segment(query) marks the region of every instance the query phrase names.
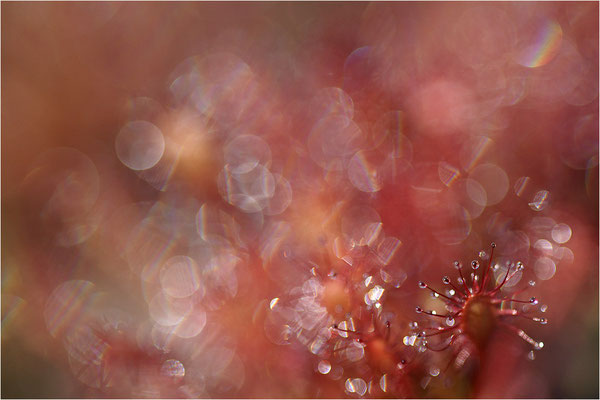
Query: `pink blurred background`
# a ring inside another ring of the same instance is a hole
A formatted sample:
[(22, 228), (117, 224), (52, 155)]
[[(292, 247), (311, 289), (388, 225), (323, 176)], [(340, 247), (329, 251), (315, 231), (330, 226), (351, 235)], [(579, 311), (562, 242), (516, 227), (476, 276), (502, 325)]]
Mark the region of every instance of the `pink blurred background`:
[[(2, 397), (177, 397), (258, 398), (379, 397), (389, 394), (360, 354), (336, 364), (320, 351), (331, 338), (330, 326), (356, 310), (382, 306), (392, 316), (391, 331), (401, 339), (417, 305), (431, 302), (416, 284), (420, 279), (439, 286), (456, 258), (467, 264), (495, 241), (498, 261), (522, 261), (527, 268), (510, 286), (536, 282), (532, 289), (550, 323), (544, 326), (521, 320), (518, 325), (546, 345), (529, 360), (527, 344), (502, 338), (480, 373), (476, 392), (445, 385), (435, 372), (418, 381), (424, 397), (441, 397), (598, 397), (598, 2), (429, 3), (282, 3), (2, 2)], [(331, 286), (333, 273), (346, 279), (339, 288)]]

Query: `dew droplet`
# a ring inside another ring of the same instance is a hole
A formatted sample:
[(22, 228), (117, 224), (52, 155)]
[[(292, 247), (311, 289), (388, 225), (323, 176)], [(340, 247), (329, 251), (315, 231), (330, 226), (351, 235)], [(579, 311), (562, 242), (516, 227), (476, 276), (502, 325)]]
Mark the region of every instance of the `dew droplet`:
[(539, 320), (540, 324), (545, 325), (547, 324), (547, 319), (543, 317), (541, 318), (539, 318)]
[(471, 263), (472, 267), (474, 270), (478, 269), (480, 265), (478, 261), (474, 260)]
[(279, 301), (279, 298), (275, 297), (277, 298), (273, 298), (270, 302), (270, 305), (269, 306), (272, 311), (275, 308)]
[(540, 309), (541, 312), (546, 312), (548, 308), (548, 306), (544, 304), (544, 305), (541, 306)]
[(456, 269), (460, 269), (461, 267), (461, 265), (459, 261), (454, 261), (454, 263), (453, 264)]
[(459, 277), (458, 279), (457, 277), (457, 282), (462, 285), (464, 283), (464, 279)]
[(430, 375), (435, 377), (439, 375), (440, 373), (440, 369), (436, 367), (431, 367), (429, 370)]
[(418, 284), (419, 288), (423, 289), (427, 288), (427, 284), (425, 282), (421, 281), (419, 281)]
[(452, 316), (448, 316), (450, 317), (447, 317), (445, 323), (446, 321), (446, 325), (450, 326), (454, 326), (455, 322), (455, 320)]
[(422, 313), (423, 311), (424, 310), (420, 307), (418, 305), (415, 309), (416, 312), (418, 313)]
[(538, 304), (538, 300), (534, 297), (531, 297), (529, 301), (531, 304), (536, 305)]
[(522, 262), (520, 261), (518, 261), (516, 265), (516, 270), (518, 271), (522, 271), (524, 268), (524, 266)]
[(483, 251), (480, 251), (478, 255), (480, 257), (478, 258), (485, 259), (487, 257), (487, 253), (486, 252), (482, 250)]
[(535, 342), (534, 347), (537, 350), (539, 350), (543, 348), (544, 347), (544, 343), (540, 341), (541, 342)]
[(383, 392), (386, 392), (387, 390), (387, 376), (385, 373), (380, 379), (379, 383), (381, 388)]
[(353, 378), (355, 379), (348, 378), (345, 383), (345, 386), (346, 390), (350, 393), (355, 393), (359, 395), (359, 396), (363, 396), (366, 393), (367, 389), (367, 385), (365, 381), (363, 379), (359, 378)]
[(448, 296), (450, 296), (450, 297), (455, 295), (456, 293), (457, 292), (453, 289), (449, 289), (447, 292)]
[(534, 197), (532, 202), (528, 203), (528, 204), (532, 210), (536, 211), (541, 211), (547, 206), (549, 201), (548, 202), (549, 192), (546, 190), (541, 190), (536, 193)]
[(496, 247), (496, 243), (495, 242), (491, 242), (491, 247), (494, 248)]
[(174, 359), (169, 359), (162, 364), (161, 371), (162, 374), (172, 378), (183, 378), (185, 375), (185, 368), (183, 364), (179, 361)]
[(318, 365), (318, 371), (322, 374), (328, 374), (331, 370), (331, 365), (329, 361), (325, 360), (321, 360)]
[(535, 353), (533, 350), (529, 352), (528, 355), (528, 359), (531, 360), (535, 360)]
[(403, 339), (403, 344), (407, 346), (414, 346), (416, 339), (419, 336), (417, 335), (412, 335), (410, 336), (405, 336)]
[(416, 329), (418, 327), (418, 323), (415, 321), (409, 323), (409, 328), (412, 329)]
[(371, 302), (372, 303), (377, 302), (381, 297), (385, 290), (381, 286), (377, 285), (375, 285), (367, 294), (368, 298)]
[(536, 283), (534, 280), (530, 280), (529, 283), (530, 286), (533, 287), (537, 284)]
[(450, 282), (450, 278), (448, 276), (444, 276), (442, 279), (442, 282), (445, 284), (449, 284)]

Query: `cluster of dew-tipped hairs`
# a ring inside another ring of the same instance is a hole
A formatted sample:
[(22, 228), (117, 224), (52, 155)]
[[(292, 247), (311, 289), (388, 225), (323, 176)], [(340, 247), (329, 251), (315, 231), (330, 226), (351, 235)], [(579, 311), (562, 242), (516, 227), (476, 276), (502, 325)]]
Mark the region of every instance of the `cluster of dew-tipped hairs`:
[[(478, 321), (483, 331), (486, 327), (486, 317), (489, 321), (489, 326), (493, 327), (497, 323), (509, 329), (532, 346), (536, 350), (543, 348), (544, 343), (533, 339), (522, 330), (509, 323), (507, 319), (515, 317), (525, 318), (543, 324), (547, 323), (547, 318), (530, 316), (528, 311), (514, 309), (514, 303), (537, 305), (539, 301), (534, 297), (523, 301), (512, 297), (535, 285), (533, 280), (523, 289), (506, 296), (500, 290), (518, 273), (524, 269), (523, 263), (519, 262), (509, 264), (505, 275), (501, 282), (495, 285), (488, 278), (489, 271), (497, 269), (498, 265), (492, 266), (495, 243), (491, 243), (490, 260), (481, 276), (477, 272), (480, 266), (479, 261), (473, 261), (471, 265), (473, 270), (470, 275), (470, 282), (463, 276), (462, 265), (457, 260), (454, 264), (459, 274), (456, 287), (448, 276), (442, 277), (442, 282), (450, 287), (444, 294), (432, 288), (426, 282), (418, 281), (419, 288), (431, 290), (433, 296), (444, 301), (446, 306), (447, 314), (439, 314), (434, 311), (426, 311), (417, 306), (415, 312), (444, 320), (444, 324), (437, 324), (433, 327), (421, 330), (410, 338), (404, 338), (414, 345), (419, 345), (431, 350), (440, 351), (447, 349), (461, 336), (466, 336), (473, 342), (485, 342), (492, 332), (483, 332), (480, 337), (476, 327), (468, 326), (473, 321)], [(427, 342), (427, 337), (445, 335), (446, 340), (442, 348), (431, 347)], [(541, 312), (546, 312), (547, 306), (540, 307)], [(533, 350), (529, 354), (530, 359), (535, 358)], [(416, 329), (418, 325), (412, 322), (412, 327)]]

